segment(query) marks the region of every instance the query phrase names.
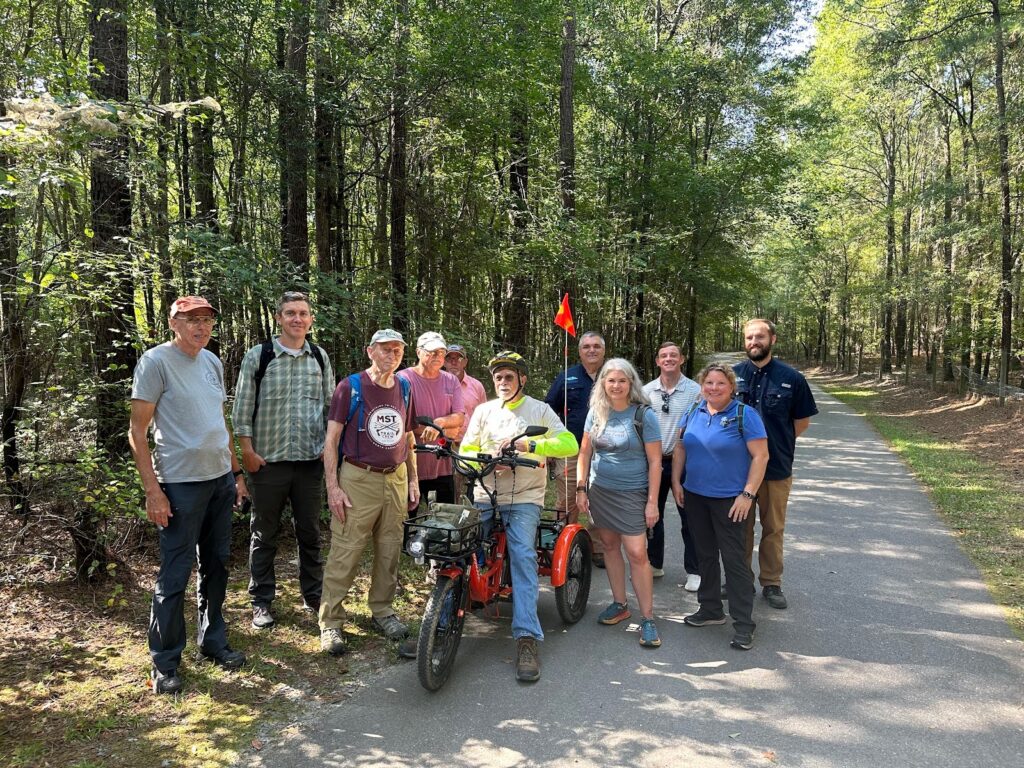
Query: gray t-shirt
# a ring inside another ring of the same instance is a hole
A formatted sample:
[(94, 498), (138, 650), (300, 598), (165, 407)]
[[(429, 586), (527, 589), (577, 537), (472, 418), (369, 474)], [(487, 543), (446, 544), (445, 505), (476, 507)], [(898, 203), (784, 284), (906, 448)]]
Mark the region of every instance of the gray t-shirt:
[(591, 465), (590, 482), (609, 490), (626, 491), (646, 489), (648, 485), (648, 465), (644, 443), (660, 442), (660, 433), (657, 419), (651, 407), (646, 410), (643, 419), (643, 444), (639, 438), (634, 423), (634, 415), (638, 406), (630, 405), (622, 411), (610, 411), (606, 425), (599, 435), (593, 435), (594, 411), (589, 411), (583, 432), (590, 434), (594, 450)]
[(154, 444), (153, 459), (155, 474), (161, 483), (197, 482), (217, 478), (231, 471), (229, 439), (224, 416), (223, 405), (226, 398), (221, 361), (212, 353), (204, 348), (194, 359), (169, 342), (145, 351), (135, 370), (131, 398), (156, 404), (152, 428)]

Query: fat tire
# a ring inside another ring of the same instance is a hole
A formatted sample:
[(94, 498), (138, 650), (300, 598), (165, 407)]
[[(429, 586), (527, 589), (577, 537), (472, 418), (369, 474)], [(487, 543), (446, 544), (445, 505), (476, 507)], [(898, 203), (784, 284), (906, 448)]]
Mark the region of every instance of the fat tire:
[(422, 686), (429, 691), (437, 691), (443, 686), (449, 677), (462, 636), (465, 620), (466, 600), (468, 593), (465, 576), (456, 578), (440, 575), (429, 597), (419, 633), (417, 649), (417, 668), (419, 680)]
[(589, 597), (592, 575), (591, 545), (588, 534), (581, 529), (574, 534), (569, 546), (567, 558), (566, 579), (564, 584), (555, 588), (556, 607), (561, 618), (566, 624), (575, 624), (583, 617)]

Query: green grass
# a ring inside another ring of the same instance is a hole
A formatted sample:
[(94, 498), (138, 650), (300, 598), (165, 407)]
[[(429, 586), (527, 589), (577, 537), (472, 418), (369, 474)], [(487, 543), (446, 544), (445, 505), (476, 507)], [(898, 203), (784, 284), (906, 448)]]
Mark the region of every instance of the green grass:
[(981, 571), (995, 601), (1005, 609), (1009, 625), (1024, 640), (1024, 499), (1019, 488), (1006, 480), (1004, 470), (954, 443), (941, 440), (918, 428), (906, 419), (878, 415), (878, 395), (870, 390), (823, 386), (828, 392), (864, 415), (901, 457), (928, 491), (938, 511), (959, 538), (965, 551)]

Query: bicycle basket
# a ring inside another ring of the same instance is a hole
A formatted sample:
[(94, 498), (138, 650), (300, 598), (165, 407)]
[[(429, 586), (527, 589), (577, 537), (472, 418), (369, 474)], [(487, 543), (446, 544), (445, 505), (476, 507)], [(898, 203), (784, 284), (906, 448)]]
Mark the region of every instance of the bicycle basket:
[[(430, 556), (442, 558), (456, 558), (464, 556), (477, 548), (480, 538), (480, 512), (477, 508), (456, 504), (443, 504), (435, 503), (430, 505), (430, 514), (416, 517), (406, 522), (404, 548), (407, 553), (415, 557)], [(409, 546), (415, 542), (421, 544), (412, 551)]]

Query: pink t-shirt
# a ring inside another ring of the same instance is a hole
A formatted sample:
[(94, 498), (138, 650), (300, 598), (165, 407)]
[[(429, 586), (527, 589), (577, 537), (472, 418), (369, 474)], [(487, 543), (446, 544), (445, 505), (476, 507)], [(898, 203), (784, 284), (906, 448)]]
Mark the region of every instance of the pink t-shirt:
[[(411, 395), (409, 409), (405, 408), (401, 392), (401, 386), (396, 380), (390, 388), (379, 387), (364, 370), (360, 375), (360, 384), (362, 403), (353, 415), (351, 424), (345, 429), (341, 447), (343, 455), (366, 464), (378, 467), (391, 467), (405, 462), (408, 454), (407, 432), (412, 430), (415, 423), (415, 393)], [(328, 416), (329, 420), (344, 424), (348, 417), (351, 398), (351, 389), (347, 376), (338, 385), (333, 395)]]
[[(425, 378), (409, 367), (396, 374), (410, 382), (417, 415), (424, 415), (433, 418), (444, 417), (456, 413), (465, 413), (462, 391), (458, 379), (452, 374), (446, 371), (440, 371), (440, 375), (433, 379)], [(429, 480), (444, 476), (451, 475), (453, 471), (450, 459), (440, 460), (431, 454), (421, 453), (416, 456), (419, 480)]]
[(459, 431), (456, 442), (461, 442), (464, 437), (471, 417), (474, 410), (481, 404), (487, 400), (487, 396), (483, 384), (475, 378), (466, 373), (461, 381), (461, 388), (466, 414), (465, 421)]

